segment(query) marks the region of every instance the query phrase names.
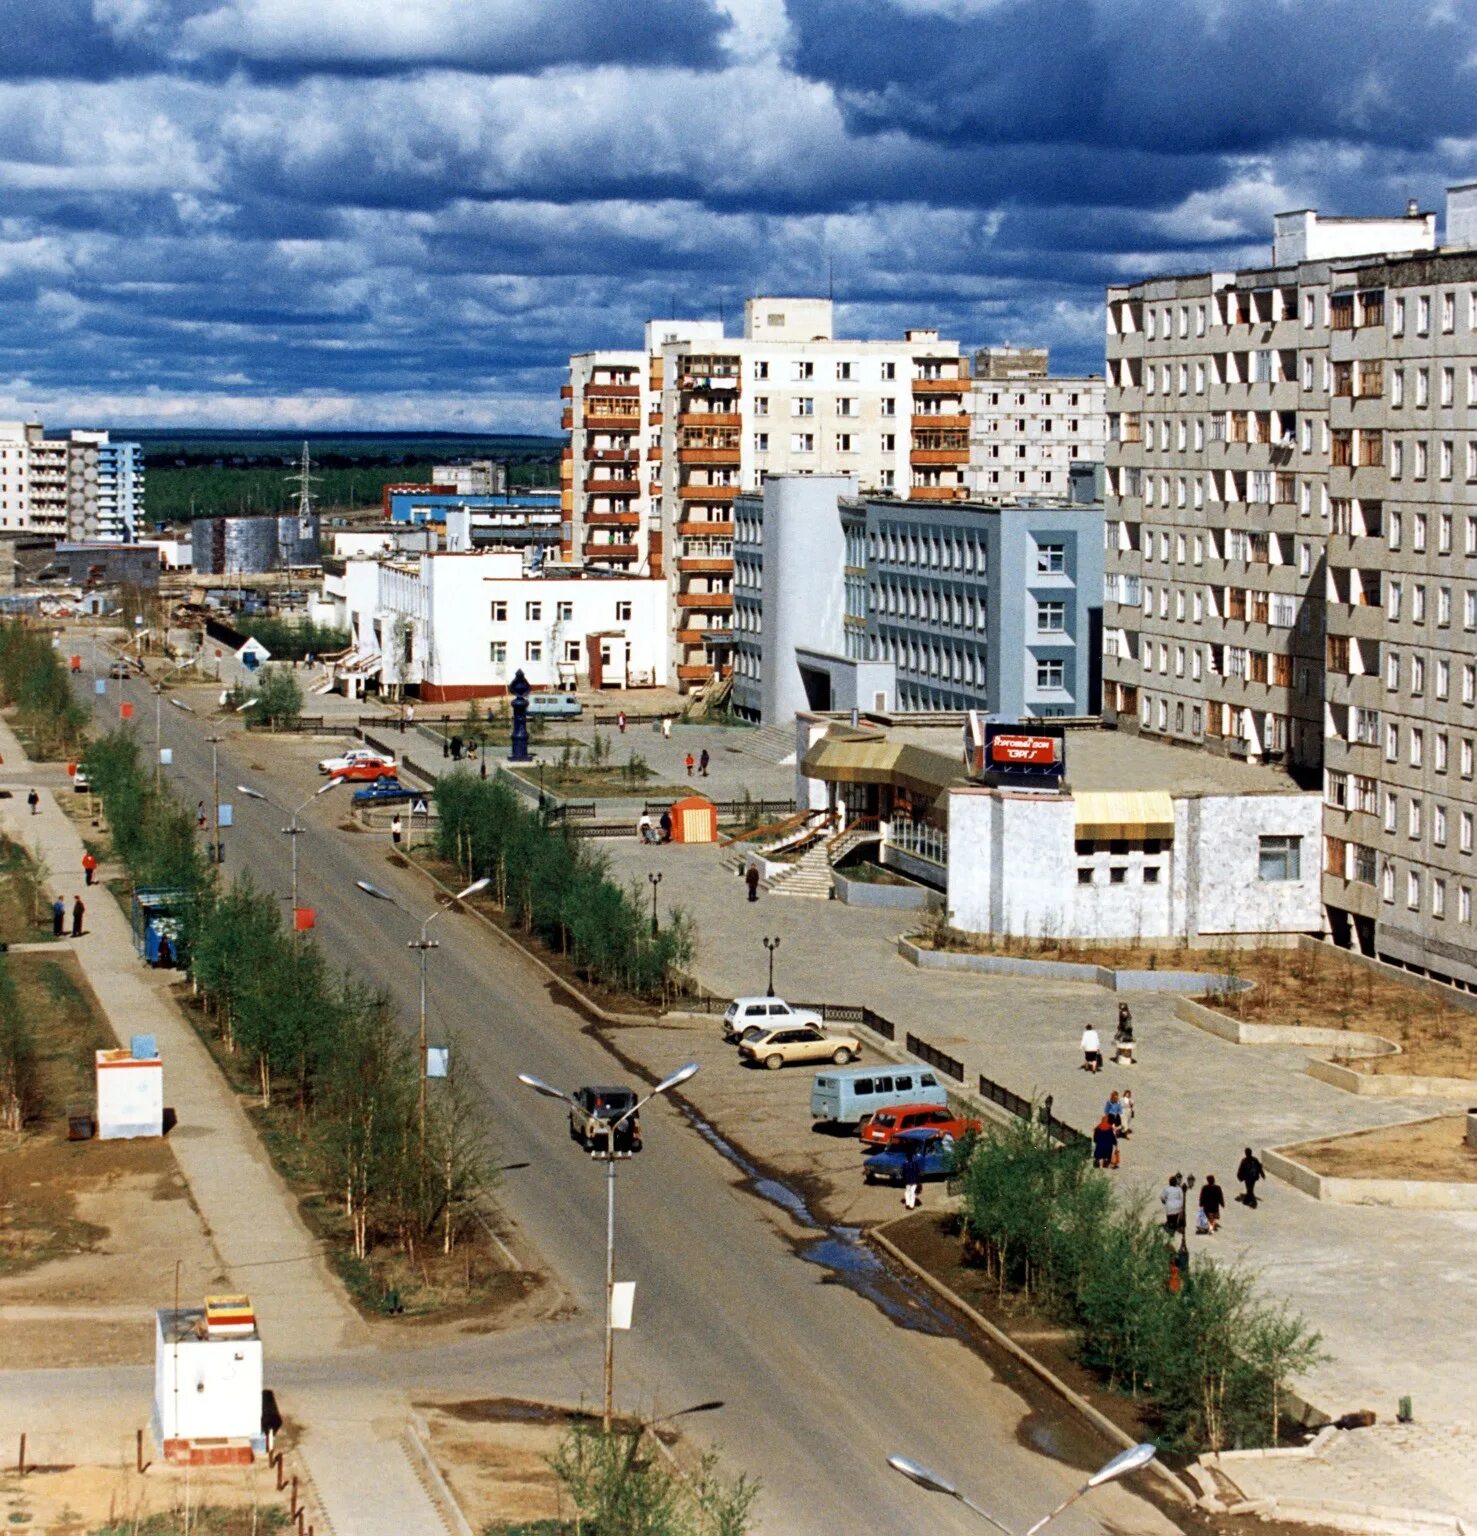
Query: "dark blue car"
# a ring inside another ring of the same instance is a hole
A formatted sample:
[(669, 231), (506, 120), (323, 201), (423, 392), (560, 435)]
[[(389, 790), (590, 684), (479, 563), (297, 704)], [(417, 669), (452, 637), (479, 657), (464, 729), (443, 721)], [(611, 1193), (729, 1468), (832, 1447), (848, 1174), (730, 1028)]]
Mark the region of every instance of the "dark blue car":
[(947, 1178), (953, 1172), (956, 1142), (953, 1136), (929, 1129), (919, 1128), (899, 1133), (887, 1148), (866, 1158), (863, 1164), (864, 1179), (869, 1184), (881, 1182), (902, 1185), (910, 1150), (921, 1158), (921, 1175), (924, 1180)]
[(415, 792), (403, 786), (395, 776), (383, 775), (364, 788), (355, 792), (352, 798), (354, 804), (369, 805), (392, 803), (407, 801), (414, 798)]

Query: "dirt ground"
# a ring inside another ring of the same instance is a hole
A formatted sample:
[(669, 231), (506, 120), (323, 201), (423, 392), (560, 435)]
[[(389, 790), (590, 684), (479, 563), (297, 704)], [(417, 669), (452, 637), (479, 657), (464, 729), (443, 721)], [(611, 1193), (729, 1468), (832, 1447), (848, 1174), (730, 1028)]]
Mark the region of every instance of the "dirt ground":
[(12, 1464), (0, 1478), (0, 1512), (4, 1529), (28, 1536), (88, 1536), (102, 1532), (115, 1536), (168, 1536), (186, 1530), (186, 1513), (189, 1509), (188, 1530), (196, 1536), (263, 1536), (267, 1532), (287, 1529), (285, 1495), (276, 1493), (274, 1476), (264, 1462), (248, 1468), (180, 1469), (153, 1463), (142, 1476), (132, 1464), (116, 1467), (83, 1466), (29, 1471), (21, 1478)]
[(416, 1403), (429, 1428), (432, 1454), (474, 1530), (480, 1531), (493, 1522), (512, 1523), (557, 1519), (562, 1513), (558, 1483), (548, 1464), (569, 1426), (564, 1415), (537, 1405), (492, 1399), (440, 1404)]
[(1463, 1113), (1453, 1114), (1306, 1143), (1282, 1149), (1299, 1162), (1321, 1174), (1341, 1177), (1449, 1181), (1477, 1181), (1477, 1150), (1465, 1143), (1466, 1119)]

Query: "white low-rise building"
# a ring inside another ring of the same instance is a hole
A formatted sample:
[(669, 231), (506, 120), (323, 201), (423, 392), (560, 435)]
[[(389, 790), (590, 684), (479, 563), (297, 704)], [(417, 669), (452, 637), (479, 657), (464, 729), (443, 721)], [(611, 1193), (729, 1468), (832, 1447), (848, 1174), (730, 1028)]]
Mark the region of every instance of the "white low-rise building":
[[(1207, 943), (1226, 937), (1320, 933), (1321, 797), (1286, 778), (1231, 760), (1212, 759), (1094, 727), (1064, 729), (1065, 779), (1055, 786), (979, 782), (966, 775), (956, 730), (853, 728), (818, 715), (797, 719), (797, 787), (801, 804), (844, 806), (852, 829), (876, 827), (875, 855), (883, 864), (945, 892), (948, 922), (961, 931), (1029, 938)], [(1050, 729), (1037, 722), (1021, 729), (1028, 734)]]
[(423, 553), (417, 560), (350, 559), (341, 577), (325, 581), (324, 598), (340, 606), (341, 625), (351, 631), (352, 651), (339, 664), (338, 677), (350, 693), (376, 688), (383, 693), (439, 702), (503, 695), (519, 669), (535, 689), (663, 686), (668, 674), (665, 634), (665, 584), (659, 579), (552, 570), (544, 574), (530, 573), (519, 551)]

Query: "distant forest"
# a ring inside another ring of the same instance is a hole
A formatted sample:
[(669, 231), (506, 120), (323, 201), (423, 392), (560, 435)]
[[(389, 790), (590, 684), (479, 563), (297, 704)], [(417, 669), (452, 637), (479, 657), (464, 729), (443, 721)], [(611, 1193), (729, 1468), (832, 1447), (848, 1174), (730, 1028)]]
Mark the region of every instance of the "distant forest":
[(114, 434), (141, 442), (147, 471), (145, 506), (151, 522), (160, 523), (203, 515), (287, 511), (297, 503), (297, 470), (305, 440), (311, 453), (315, 503), (324, 513), (379, 506), (386, 483), (428, 481), (433, 464), (485, 457), (507, 462), (512, 484), (557, 488), (560, 438), (510, 435), (343, 433), (321, 435), (253, 432), (131, 430)]

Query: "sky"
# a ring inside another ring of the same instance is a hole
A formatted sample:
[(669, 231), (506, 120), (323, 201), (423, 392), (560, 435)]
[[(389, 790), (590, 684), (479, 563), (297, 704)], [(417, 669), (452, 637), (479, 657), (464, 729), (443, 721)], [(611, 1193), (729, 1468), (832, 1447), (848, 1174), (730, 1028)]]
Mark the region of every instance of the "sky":
[(1446, 184), (1477, 178), (1477, 0), (9, 0), (0, 34), (0, 417), (38, 414), (50, 425), (558, 431), (558, 389), (571, 351), (638, 345), (646, 318), (725, 316), (732, 331), (750, 294), (836, 293), (838, 334), (872, 338), (930, 325), (970, 347), (1006, 341), (1050, 345), (1057, 370), (1102, 371), (1102, 288), (1158, 273), (1228, 268), (1267, 260), (1273, 213), (1308, 206), (1343, 215), (1397, 214), (1411, 197), (1439, 212)]

